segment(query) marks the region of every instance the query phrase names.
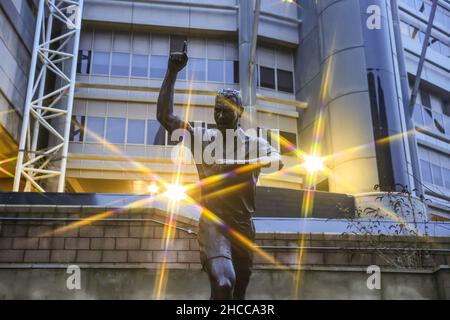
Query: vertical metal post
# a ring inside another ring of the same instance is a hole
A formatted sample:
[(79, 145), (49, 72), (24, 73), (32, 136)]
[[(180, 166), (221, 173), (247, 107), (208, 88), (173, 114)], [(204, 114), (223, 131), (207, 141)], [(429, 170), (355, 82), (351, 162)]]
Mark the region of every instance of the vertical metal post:
[[(30, 158), (33, 159), (35, 158), (35, 152), (37, 148), (38, 139), (39, 135), (39, 121), (35, 121), (33, 130), (31, 147), (31, 151)], [(47, 26), (44, 40), (43, 40), (46, 44), (45, 48), (48, 50), (50, 46), (49, 40), (51, 39), (51, 35), (53, 23), (53, 15), (50, 14), (47, 21)], [(41, 99), (43, 97), (46, 84), (46, 81), (41, 81), (40, 84), (38, 97)], [(47, 68), (42, 68), (42, 79), (46, 79), (47, 72)], [(31, 182), (27, 180), (25, 188), (26, 192), (30, 191)], [(44, 51), (44, 55), (48, 58), (48, 51)], [(42, 99), (39, 103), (39, 106), (42, 106)], [(37, 111), (40, 115), (42, 111), (39, 109)], [(35, 174), (31, 173), (29, 174), (32, 176)], [(31, 125), (30, 128), (31, 130)]]
[(81, 26), (82, 15), (83, 9), (83, 1), (80, 1), (76, 19), (76, 29), (74, 37), (73, 53), (74, 55), (72, 62), (70, 74), (70, 79), (74, 79), (70, 83), (66, 117), (65, 121), (63, 137), (65, 142), (63, 146), (62, 152), (61, 167), (61, 173), (59, 177), (58, 186), (58, 192), (63, 192), (65, 185), (65, 175), (67, 163), (67, 156), (68, 152), (70, 129), (72, 113), (74, 96), (76, 73), (79, 45)]
[(36, 27), (34, 39), (33, 48), (27, 87), (26, 100), (23, 115), (21, 132), (19, 144), (19, 149), (17, 158), (17, 162), (15, 174), (13, 187), (13, 191), (17, 192), (19, 190), (21, 175), (26, 143), (27, 131), (29, 126), (30, 118), (31, 101), (33, 96), (33, 87), (37, 65), (38, 47), (41, 34), (41, 30), (45, 12), (44, 11), (44, 4), (45, 0), (40, 0), (39, 5), (36, 22)]
[(423, 67), (425, 60), (427, 49), (429, 45), (429, 41), (432, 28), (437, 7), (438, 0), (433, 0), (432, 6), (429, 19), (426, 30), (424, 42), (423, 42), (421, 54), (415, 78), (415, 82), (412, 90), (409, 104), (410, 116), (413, 116), (415, 104), (416, 103), (417, 95), (420, 83)]
[(391, 0), (391, 8), (393, 20), (393, 25), (395, 40), (397, 57), (400, 79), (402, 98), (403, 108), (405, 117), (406, 129), (410, 134), (407, 135), (409, 150), (409, 155), (411, 162), (412, 175), (414, 185), (412, 186), (418, 196), (423, 195), (422, 180), (419, 167), (418, 151), (416, 139), (414, 130), (415, 130), (414, 124), (412, 118), (412, 114), (410, 113), (409, 102), (409, 88), (407, 75), (403, 52), (404, 48), (403, 47), (399, 23), (400, 23), (398, 12), (398, 5), (397, 0)]
[[(256, 0), (255, 3), (255, 7), (253, 20), (252, 35), (250, 54), (249, 69), (249, 74), (248, 85), (251, 97), (254, 96), (253, 92), (254, 70), (256, 50), (257, 45), (258, 31), (260, 11), (261, 0)], [(250, 99), (251, 105), (255, 102)]]
[[(239, 46), (239, 78), (242, 101), (245, 108), (245, 117), (243, 117), (241, 125), (246, 129), (253, 127), (253, 111), (252, 104), (254, 104), (255, 98), (255, 84), (249, 80), (250, 74), (250, 63), (251, 57), (250, 57), (252, 41), (252, 31), (254, 12), (254, 0), (239, 0), (238, 36), (239, 40), (238, 44)], [(248, 87), (251, 82), (253, 87), (253, 88)]]
[[(29, 76), (17, 162), (13, 191), (20, 191), (20, 182), (23, 177), (26, 182), (25, 191), (29, 191), (31, 187), (40, 192), (44, 192), (51, 187), (46, 181), (57, 178), (58, 184), (55, 189), (59, 192), (64, 192), (65, 176), (75, 85), (80, 33), (84, 0), (40, 0)], [(49, 136), (48, 145), (38, 150), (39, 135), (41, 130), (48, 130)], [(50, 72), (55, 78), (55, 84), (47, 89), (47, 77)], [(45, 31), (45, 19), (46, 9), (48, 13), (47, 28)], [(34, 127), (31, 131), (31, 116), (34, 120)], [(65, 67), (66, 62), (71, 67), (69, 72)], [(63, 124), (62, 133), (58, 128)]]

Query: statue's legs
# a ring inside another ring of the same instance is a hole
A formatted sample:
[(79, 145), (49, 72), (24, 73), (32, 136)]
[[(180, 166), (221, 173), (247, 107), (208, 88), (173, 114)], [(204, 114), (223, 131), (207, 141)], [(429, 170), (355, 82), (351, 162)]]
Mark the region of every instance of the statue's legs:
[(229, 300), (233, 298), (233, 289), (235, 285), (236, 278), (235, 273), (232, 262), (229, 258), (221, 257), (217, 257), (208, 260), (205, 267), (207, 271), (210, 281), (211, 289), (211, 293), (210, 300)]
[(236, 276), (236, 282), (233, 293), (233, 300), (244, 300), (247, 287), (249, 283), (252, 271), (253, 261), (253, 255), (252, 251), (240, 248), (236, 248), (233, 245), (232, 256), (232, 260), (234, 269)]
[[(211, 288), (211, 299), (244, 299), (246, 290), (250, 279), (253, 260), (253, 254), (252, 250), (236, 239), (232, 238), (229, 234), (218, 225), (201, 217), (199, 224), (199, 229), (198, 238), (200, 250), (201, 263), (209, 277)], [(240, 233), (247, 237), (249, 240), (254, 241), (254, 227), (250, 220), (247, 228), (243, 228), (245, 232), (240, 231)]]
[(232, 255), (231, 244), (218, 225), (212, 222), (207, 220), (202, 216), (199, 222), (199, 227), (198, 240), (199, 244), (201, 261), (203, 268), (207, 273), (209, 277), (211, 288), (211, 299), (232, 299), (232, 295), (236, 279), (235, 273), (232, 261)]

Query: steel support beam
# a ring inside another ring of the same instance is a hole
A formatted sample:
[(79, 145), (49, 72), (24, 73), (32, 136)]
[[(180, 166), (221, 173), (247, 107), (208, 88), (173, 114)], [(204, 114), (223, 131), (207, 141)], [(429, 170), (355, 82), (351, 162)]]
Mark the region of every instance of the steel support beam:
[[(74, 94), (82, 14), (83, 10), (83, 0), (40, 0), (38, 10), (33, 48), (20, 138), (14, 182), (13, 191), (20, 191), (21, 179), (25, 178), (25, 191), (33, 190), (41, 192), (50, 191), (64, 192), (65, 183), (65, 174)], [(48, 143), (45, 147), (39, 146), (39, 138), (42, 134), (41, 130), (46, 130), (49, 136)], [(48, 190), (48, 180), (57, 178), (56, 190)], [(50, 86), (47, 80), (49, 76), (54, 76), (56, 84)]]
[(433, 24), (436, 11), (438, 2), (438, 0), (434, 0), (432, 4), (430, 15), (428, 22), (426, 31), (424, 41), (422, 45), (422, 49), (416, 74), (415, 79), (414, 85), (411, 93), (411, 97), (409, 103), (410, 116), (412, 117), (414, 112), (414, 108), (416, 103), (417, 95), (421, 79), (421, 76), (425, 60), (427, 49), (429, 45), (429, 41)]
[(416, 190), (416, 195), (420, 196), (424, 194), (422, 184), (418, 153), (418, 148), (415, 133), (415, 129), (412, 115), (409, 110), (409, 89), (408, 80), (404, 57), (402, 38), (400, 28), (400, 21), (398, 11), (398, 5), (397, 0), (391, 0), (391, 6), (393, 25), (395, 40), (396, 50), (401, 88), (403, 109), (405, 117), (406, 130), (411, 133), (407, 135), (409, 151), (409, 157), (411, 162), (412, 188)]

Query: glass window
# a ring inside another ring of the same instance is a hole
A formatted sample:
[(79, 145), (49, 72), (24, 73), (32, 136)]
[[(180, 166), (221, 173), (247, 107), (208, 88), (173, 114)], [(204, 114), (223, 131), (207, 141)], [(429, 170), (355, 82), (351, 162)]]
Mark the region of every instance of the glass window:
[(77, 69), (77, 73), (84, 74), (89, 74), (90, 72), (91, 58), (91, 51), (89, 50), (79, 50), (78, 55)]
[(434, 124), (432, 115), (432, 111), (430, 109), (422, 107), (422, 111), (424, 122), (424, 126), (432, 128)]
[(105, 75), (109, 75), (110, 52), (101, 52), (95, 51), (93, 57), (92, 73), (95, 74)]
[(432, 170), (433, 180), (435, 185), (444, 186), (443, 181), (442, 173), (441, 170), (440, 166), (433, 164), (432, 165)]
[(401, 33), (404, 35), (409, 36), (409, 25), (403, 21), (400, 21), (400, 25)]
[(127, 143), (138, 144), (144, 144), (145, 142), (145, 120), (128, 119), (127, 138)]
[(125, 125), (126, 119), (122, 118), (114, 118), (110, 117), (112, 118), (107, 118), (106, 140), (111, 143), (124, 143), (125, 139)]
[(275, 148), (279, 153), (280, 151), (280, 134), (278, 129), (268, 129), (267, 136), (267, 140), (273, 148)]
[(418, 34), (419, 41), (422, 45), (424, 43), (425, 37), (425, 33), (421, 31), (419, 31)]
[(442, 42), (440, 47), (441, 49), (441, 54), (447, 57), (450, 57), (450, 50), (449, 46), (443, 43)]
[(445, 131), (448, 136), (450, 136), (450, 117), (446, 116), (444, 118)]
[(153, 78), (164, 78), (166, 71), (167, 67), (168, 57), (166, 56), (153, 55), (151, 56), (150, 67), (150, 77)]
[(205, 81), (206, 79), (206, 63), (205, 59), (197, 58), (190, 58), (188, 61), (188, 80), (193, 81)]
[(239, 63), (238, 61), (226, 60), (225, 62), (224, 60), (225, 68), (225, 82), (229, 84), (231, 84), (235, 83), (235, 84), (239, 83)]
[(180, 80), (186, 80), (187, 72), (187, 67), (186, 67), (180, 71), (177, 75), (177, 79)]
[(413, 115), (415, 124), (418, 125), (422, 126), (424, 125), (422, 117), (422, 106), (418, 105), (416, 105), (414, 109), (414, 113)]
[(290, 71), (283, 70), (279, 69), (277, 69), (277, 78), (278, 90), (281, 91), (290, 93), (294, 93), (293, 82), (293, 73)]
[(446, 22), (446, 16), (445, 11), (446, 11), (443, 7), (439, 6), (437, 6), (437, 8), (435, 16), (435, 20), (445, 26)]
[(132, 57), (132, 61), (131, 74), (132, 76), (141, 77), (148, 77), (148, 61), (149, 57), (146, 55), (140, 55), (134, 54)]
[(425, 8), (424, 1), (420, 0), (415, 0), (416, 7), (416, 11), (417, 10), (420, 12), (424, 12)]
[(431, 10), (431, 6), (428, 2), (424, 1), (423, 4), (424, 2), (424, 8), (423, 13), (428, 17), (430, 16)]
[(283, 131), (280, 131), (279, 136), (280, 134), (280, 153), (284, 155), (285, 154), (287, 155), (292, 153), (297, 147), (297, 143), (296, 139), (297, 135), (294, 133), (287, 132)]
[(225, 82), (225, 83), (230, 84), (235, 83), (235, 76), (234, 61), (229, 60), (225, 60), (227, 61), (224, 61)]
[(111, 75), (122, 76), (128, 76), (129, 72), (130, 54), (126, 53), (119, 53), (113, 52), (112, 55), (111, 71)]
[[(442, 103), (442, 108), (443, 114), (447, 116), (447, 117), (450, 117), (450, 101), (447, 101), (443, 100)], [(446, 118), (448, 119), (450, 118)]]
[(420, 160), (420, 165), (421, 169), (422, 177), (424, 181), (429, 183), (433, 183), (432, 178), (431, 172), (431, 168), (430, 163), (424, 160)]
[(208, 63), (208, 81), (220, 82), (224, 82), (224, 61), (222, 60), (214, 60), (210, 59), (207, 63)]
[(160, 124), (157, 120), (147, 120), (147, 145), (165, 145), (165, 135), (166, 131)]
[(104, 136), (105, 118), (101, 117), (89, 117), (87, 118), (86, 135), (86, 141), (93, 142), (97, 142), (102, 143), (103, 141)]
[(187, 41), (187, 37), (185, 36), (173, 35), (171, 36), (170, 37), (170, 52), (182, 52), (183, 48), (184, 42)]
[(436, 52), (439, 53), (441, 52), (440, 45), (440, 43), (438, 39), (431, 37), (430, 40), (430, 49), (431, 49)]
[(402, 1), (406, 3), (413, 8), (415, 7), (415, 5), (414, 0), (404, 0)]
[(420, 93), (422, 105), (426, 107), (431, 109), (431, 99), (429, 93), (423, 90), (420, 90)]
[(264, 139), (275, 149), (279, 152), (280, 150), (280, 146), (279, 131), (278, 129), (274, 129), (258, 128), (258, 136)]
[(444, 184), (447, 189), (450, 189), (450, 169), (445, 168), (441, 168), (443, 169), (443, 172)]
[(80, 116), (74, 115), (76, 116), (72, 116), (70, 131), (69, 141), (80, 142), (84, 141), (84, 133), (85, 121), (86, 117), (84, 116)]
[(411, 38), (417, 41), (419, 41), (419, 35), (420, 33), (419, 28), (418, 28), (414, 26), (410, 26)]
[(445, 134), (446, 133), (445, 128), (444, 120), (444, 116), (441, 114), (435, 112), (433, 113), (434, 119), (434, 126), (437, 130), (439, 132), (443, 134)]
[(260, 86), (263, 87), (273, 89), (275, 89), (275, 70), (272, 68), (265, 67), (261, 66), (260, 69)]

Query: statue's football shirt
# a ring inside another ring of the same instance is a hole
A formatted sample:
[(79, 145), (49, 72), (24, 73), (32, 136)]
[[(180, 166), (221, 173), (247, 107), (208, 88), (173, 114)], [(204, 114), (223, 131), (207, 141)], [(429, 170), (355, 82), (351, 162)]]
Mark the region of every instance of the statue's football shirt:
[[(234, 143), (231, 147), (224, 142), (223, 148), (212, 148), (215, 143), (219, 143), (218, 130), (194, 127), (190, 146), (196, 165), (200, 180), (201, 199), (200, 203), (224, 221), (228, 225), (246, 234), (253, 228), (251, 218), (256, 209), (255, 201), (257, 181), (260, 173), (260, 166), (248, 164), (248, 160), (264, 156), (272, 156), (279, 153), (265, 139), (248, 135), (239, 127), (234, 133)], [(220, 160), (212, 163), (205, 158), (205, 148), (207, 153), (213, 149), (216, 149), (210, 153), (216, 159), (235, 159), (235, 164), (221, 164)], [(222, 157), (215, 155), (222, 150)], [(195, 154), (201, 151), (201, 155)]]

